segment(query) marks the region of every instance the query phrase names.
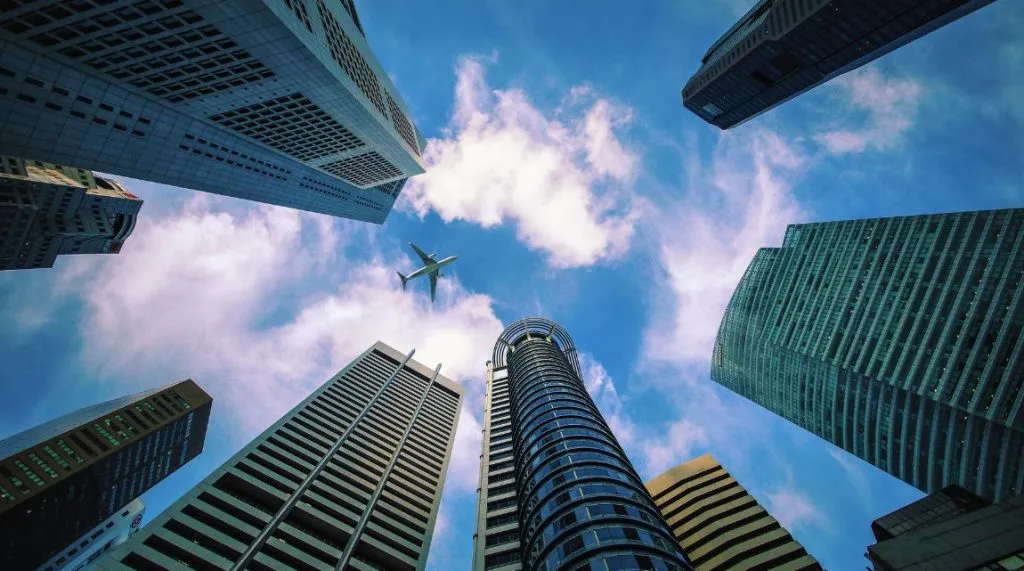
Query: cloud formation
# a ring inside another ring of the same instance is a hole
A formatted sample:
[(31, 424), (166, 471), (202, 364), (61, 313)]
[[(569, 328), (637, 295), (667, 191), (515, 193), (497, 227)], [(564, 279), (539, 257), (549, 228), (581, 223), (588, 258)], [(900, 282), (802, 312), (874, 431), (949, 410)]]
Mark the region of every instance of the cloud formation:
[(627, 249), (637, 216), (632, 204), (631, 188), (639, 163), (636, 155), (619, 134), (632, 120), (631, 112), (584, 87), (575, 87), (549, 116), (536, 107), (521, 89), (494, 89), (486, 83), (483, 61), (465, 57), (458, 62), (454, 114), (444, 136), (429, 140), (423, 156), (429, 166), (426, 173), (410, 179), (403, 194), (411, 208), (421, 217), (434, 210), (445, 222), (462, 219), (488, 228), (508, 222), (514, 224), (518, 238), (529, 248), (543, 252), (552, 267), (563, 268), (584, 266), (621, 255)]
[(797, 529), (813, 527), (820, 528), (827, 526), (827, 520), (816, 505), (810, 501), (806, 495), (794, 488), (785, 487), (768, 494), (767, 499), (768, 504), (767, 508), (769, 513), (778, 520), (782, 526), (791, 532)]
[(854, 121), (863, 121), (864, 127), (856, 129), (835, 126), (830, 130), (814, 137), (830, 152), (836, 154), (857, 153), (869, 150), (886, 150), (898, 145), (902, 140), (903, 134), (911, 127), (919, 106), (922, 90), (921, 84), (912, 79), (886, 76), (879, 71), (877, 66), (869, 66), (846, 74), (827, 83), (831, 88), (840, 90), (840, 97), (846, 101), (848, 112), (838, 123), (845, 124)]

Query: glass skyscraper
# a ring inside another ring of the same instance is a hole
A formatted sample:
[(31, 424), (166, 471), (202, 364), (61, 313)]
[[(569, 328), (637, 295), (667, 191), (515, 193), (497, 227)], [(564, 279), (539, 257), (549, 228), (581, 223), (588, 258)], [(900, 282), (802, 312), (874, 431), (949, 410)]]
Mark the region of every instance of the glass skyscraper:
[(105, 522), (128, 508), (132, 501), (199, 454), (203, 447), (213, 399), (191, 380), (181, 382), (87, 407), (0, 441), (0, 569), (33, 569), (47, 562), (60, 567), (60, 552), (72, 559), (89, 546), (80, 544), (87, 531), (90, 542), (105, 533)]
[(1024, 336), (1024, 209), (999, 210), (790, 225), (781, 248), (760, 249), (737, 287), (723, 318), (713, 352), (712, 379), (923, 491), (932, 492), (955, 483), (992, 502), (1024, 493)]
[(760, 571), (819, 571), (823, 568), (756, 499), (709, 453), (671, 468), (647, 482), (646, 486), (696, 571), (723, 571), (756, 569)]
[(655, 570), (690, 570), (688, 562), (628, 459), (585, 388), (573, 340), (563, 328), (546, 319), (528, 318), (509, 326), (498, 339), (488, 369), (483, 447), (473, 569), (478, 570), (582, 571)]
[(372, 55), (352, 0), (12, 0), (0, 11), (0, 153), (375, 223), (384, 221), (408, 177), (425, 171), (421, 153), (425, 143), (391, 80)]
[(864, 65), (995, 0), (761, 0), (704, 53), (700, 68), (682, 89), (684, 105), (704, 120), (723, 129), (731, 128), (821, 84)]
[(134, 229), (142, 201), (123, 187), (119, 182), (94, 175), (91, 171), (11, 157), (0, 156), (0, 270), (52, 267), (58, 255), (77, 254), (118, 253)]
[(207, 570), (403, 570), (424, 569), (455, 434), (463, 394), (460, 386), (439, 374), (440, 366), (432, 370), (378, 341), (130, 539), (96, 564), (99, 570), (140, 570), (189, 568)]

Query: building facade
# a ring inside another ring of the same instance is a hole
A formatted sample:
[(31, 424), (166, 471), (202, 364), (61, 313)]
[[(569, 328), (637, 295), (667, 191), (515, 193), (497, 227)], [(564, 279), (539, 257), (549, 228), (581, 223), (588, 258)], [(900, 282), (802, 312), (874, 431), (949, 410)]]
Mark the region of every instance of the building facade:
[(689, 556), (695, 571), (761, 570), (820, 571), (823, 567), (757, 501), (713, 456), (707, 454), (672, 468), (649, 481), (646, 486), (685, 553)]
[(690, 570), (689, 564), (625, 454), (585, 388), (574, 344), (565, 329), (546, 319), (528, 318), (509, 326), (498, 339), (489, 365), (473, 568), (477, 570), (584, 571), (651, 570)]
[(93, 534), (98, 526), (202, 451), (212, 402), (209, 396), (191, 379), (88, 407), (0, 441), (0, 569), (34, 569), (48, 562), (89, 532)]
[(462, 398), (461, 387), (439, 374), (440, 366), (432, 370), (379, 341), (308, 397), (129, 540), (97, 563), (98, 570), (177, 568), (236, 570), (401, 570), (424, 569), (455, 434)]
[(76, 571), (85, 568), (111, 549), (124, 542), (139, 529), (145, 512), (145, 506), (141, 499), (135, 499), (93, 529), (88, 531), (44, 564), (38, 567), (36, 571)]
[(991, 501), (1024, 493), (1024, 267), (1024, 209), (1002, 210), (790, 225), (781, 248), (760, 249), (738, 285), (722, 320), (712, 355), (713, 380), (927, 493), (955, 483)]
[(761, 0), (704, 53), (700, 68), (682, 89), (683, 104), (702, 119), (723, 129), (731, 128), (819, 85), (870, 62), (990, 3), (995, 0)]
[(352, 0), (111, 0), (18, 0), (0, 14), (0, 153), (381, 224), (408, 178), (425, 170), (420, 153), (425, 143), (395, 87), (370, 51)]
[(0, 270), (52, 267), (58, 255), (76, 254), (118, 253), (134, 229), (142, 201), (125, 189), (119, 182), (96, 176), (89, 170), (50, 164), (17, 158), (0, 156)]
[(949, 486), (874, 521), (871, 528), (878, 542), (868, 547), (867, 558), (871, 561), (874, 571), (928, 571), (938, 569), (945, 571), (1016, 571), (1024, 567), (1024, 494), (994, 505), (958, 486)]

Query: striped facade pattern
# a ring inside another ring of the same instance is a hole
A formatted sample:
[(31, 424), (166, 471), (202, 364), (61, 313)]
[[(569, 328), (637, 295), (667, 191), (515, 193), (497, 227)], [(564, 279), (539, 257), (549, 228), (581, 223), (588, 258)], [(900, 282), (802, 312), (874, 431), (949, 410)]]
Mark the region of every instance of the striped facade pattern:
[[(490, 366), (491, 372), (485, 444), (475, 562), (476, 569), (521, 568), (533, 571), (611, 571), (634, 569), (670, 571), (691, 569), (621, 447), (585, 389), (573, 342), (566, 331), (549, 320), (531, 318), (513, 324), (499, 337)], [(508, 377), (495, 381), (499, 369), (504, 369)]]
[(462, 397), (462, 388), (439, 374), (440, 366), (432, 371), (379, 341), (209, 476), (127, 542), (98, 563), (101, 570), (193, 568), (203, 570), (270, 570), (293, 569), (308, 571), (353, 570), (407, 570), (424, 569), (452, 446)]
[(712, 379), (927, 493), (955, 483), (993, 502), (1024, 492), (1024, 337), (1024, 208), (789, 226), (782, 248), (760, 249), (736, 290), (721, 323), (713, 355)]
[(723, 129), (734, 127), (823, 83), (866, 64), (994, 1), (990, 0), (760, 0), (704, 54), (700, 68), (684, 87), (682, 93), (684, 105), (704, 120)]
[(713, 456), (705, 455), (670, 469), (645, 484), (683, 549), (690, 558), (695, 571), (735, 571), (751, 569), (781, 571), (803, 571), (822, 570), (821, 566), (724, 468)]
[[(0, 569), (33, 569), (64, 551), (72, 559), (87, 543), (80, 543), (77, 550), (72, 544), (164, 479), (168, 475), (196, 457), (203, 449), (212, 400), (194, 381), (188, 380), (91, 406), (0, 441)], [(55, 557), (57, 567), (67, 562)]]

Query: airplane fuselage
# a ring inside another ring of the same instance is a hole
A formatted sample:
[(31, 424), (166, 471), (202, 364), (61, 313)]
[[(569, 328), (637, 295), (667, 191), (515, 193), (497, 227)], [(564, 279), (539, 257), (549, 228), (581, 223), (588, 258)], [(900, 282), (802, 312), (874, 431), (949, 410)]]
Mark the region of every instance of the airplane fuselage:
[(406, 280), (410, 280), (423, 275), (430, 275), (434, 273), (440, 273), (441, 268), (454, 262), (457, 260), (457, 256), (450, 256), (431, 264), (429, 264), (418, 269), (406, 276)]

